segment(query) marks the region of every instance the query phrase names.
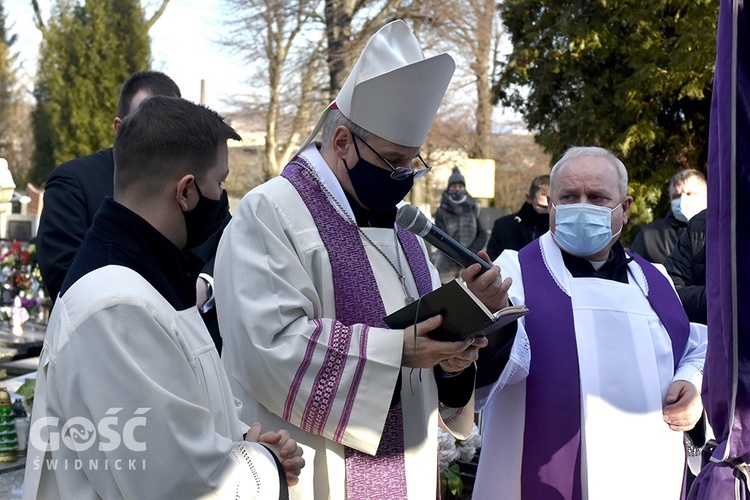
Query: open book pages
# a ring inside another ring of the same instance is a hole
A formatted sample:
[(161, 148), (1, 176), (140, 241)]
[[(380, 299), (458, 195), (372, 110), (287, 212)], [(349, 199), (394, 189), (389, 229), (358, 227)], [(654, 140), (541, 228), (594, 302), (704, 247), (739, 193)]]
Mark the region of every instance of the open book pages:
[(495, 312), (494, 314), (482, 303), (478, 297), (471, 292), (465, 282), (463, 282), (460, 278), (456, 278), (454, 281), (462, 287), (466, 293), (475, 303), (479, 308), (483, 310), (488, 317), (493, 316), (497, 319), (503, 317), (514, 315), (522, 316), (528, 313), (528, 310), (525, 305), (512, 305)]

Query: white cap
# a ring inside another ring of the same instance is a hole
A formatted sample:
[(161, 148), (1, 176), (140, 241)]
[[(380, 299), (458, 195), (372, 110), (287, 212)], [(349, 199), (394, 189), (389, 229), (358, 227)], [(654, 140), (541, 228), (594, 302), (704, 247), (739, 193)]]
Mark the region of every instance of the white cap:
[(430, 58), (425, 58), (417, 39), (404, 21), (396, 20), (381, 28), (368, 42), (340, 91), (336, 99), (324, 112), (310, 137), (304, 143), (300, 151), (312, 142), (319, 132), (330, 110), (336, 106), (350, 120), (367, 131), (393, 143), (409, 147), (420, 147), (424, 142), (455, 69), (455, 62), (446, 52)]

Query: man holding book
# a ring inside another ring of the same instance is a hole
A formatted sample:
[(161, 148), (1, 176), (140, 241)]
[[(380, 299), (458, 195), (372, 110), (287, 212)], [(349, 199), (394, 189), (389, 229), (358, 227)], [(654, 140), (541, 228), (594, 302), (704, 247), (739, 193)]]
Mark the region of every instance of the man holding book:
[[(440, 343), (426, 336), (441, 323), (438, 316), (403, 329), (389, 329), (382, 318), (440, 285), (437, 271), (428, 261), (424, 243), (412, 234), (395, 228), (396, 206), (411, 189), (414, 181), (430, 169), (418, 154), (455, 68), (453, 60), (447, 53), (425, 58), (415, 36), (403, 21), (394, 21), (377, 32), (367, 45), (334, 102), (327, 108), (309, 139), (280, 176), (253, 190), (242, 200), (220, 242), (216, 270), (216, 293), (220, 324), (225, 336), (224, 360), (232, 379), (234, 392), (244, 401), (243, 417), (260, 421), (265, 426), (282, 423), (305, 449), (306, 467), (292, 497), (323, 499), (364, 498), (435, 499), (437, 487), (437, 432), (440, 419), (460, 436), (472, 431), (474, 362), (485, 338)], [(485, 272), (491, 284), (502, 290), (498, 268)], [(313, 142), (322, 127), (321, 142)]]
[[(531, 312), (518, 321), (518, 331), (506, 365), (487, 362), (494, 352), (480, 352), (477, 398), (478, 406), (484, 408), (484, 442), (474, 493), (477, 498), (530, 499), (550, 498), (569, 499), (680, 498), (686, 460), (682, 431), (692, 430), (702, 413), (699, 389), (706, 348), (706, 327), (689, 322), (665, 270), (625, 251), (618, 241), (633, 199), (627, 195), (627, 172), (622, 162), (604, 148), (570, 148), (551, 171), (550, 231), (519, 252), (507, 250), (496, 261), (513, 281), (509, 294), (513, 304), (525, 304)], [(481, 275), (467, 280), (480, 284), (486, 279)], [(625, 471), (629, 481), (618, 481), (623, 475), (612, 470)]]

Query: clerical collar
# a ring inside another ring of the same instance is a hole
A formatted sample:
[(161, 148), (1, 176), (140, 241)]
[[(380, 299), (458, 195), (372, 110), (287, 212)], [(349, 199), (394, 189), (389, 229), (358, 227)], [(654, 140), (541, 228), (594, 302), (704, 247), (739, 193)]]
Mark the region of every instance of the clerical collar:
[(616, 281), (623, 283), (628, 283), (628, 273), (627, 266), (633, 259), (627, 256), (621, 243), (618, 240), (611, 249), (609, 258), (597, 271), (589, 261), (584, 258), (572, 255), (562, 250), (563, 261), (566, 267), (574, 278), (580, 278), (591, 277)]
[(355, 220), (359, 227), (393, 228), (395, 223), (397, 207), (384, 211), (375, 211), (362, 207), (349, 193), (345, 193), (348, 201), (354, 214)]

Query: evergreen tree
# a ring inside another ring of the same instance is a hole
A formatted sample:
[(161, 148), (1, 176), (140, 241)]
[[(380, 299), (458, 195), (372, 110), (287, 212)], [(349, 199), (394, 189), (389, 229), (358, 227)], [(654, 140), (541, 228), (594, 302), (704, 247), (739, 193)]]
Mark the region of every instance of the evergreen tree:
[(43, 34), (34, 94), (36, 102), (33, 118), (36, 149), (30, 178), (33, 182), (42, 184), (56, 165), (77, 157), (87, 155), (110, 146), (113, 139), (112, 121), (116, 114), (117, 100), (122, 82), (135, 72), (148, 69), (150, 64), (150, 44), (148, 29), (162, 12), (168, 0), (163, 0), (162, 8), (150, 19), (146, 19), (139, 0), (86, 0), (81, 3), (71, 0), (60, 0), (54, 5), (49, 21), (45, 24), (37, 10), (37, 24)]
[[(507, 0), (498, 6), (513, 44), (500, 82), (495, 88), (496, 97), (522, 113), (531, 129), (538, 132), (537, 141), (556, 161), (567, 147), (578, 145), (598, 145), (609, 149), (623, 159), (628, 169), (638, 202), (646, 198), (658, 199), (670, 175), (680, 168), (706, 169), (709, 118), (718, 8), (718, 0), (634, 0), (585, 2), (566, 0)], [(635, 214), (648, 212), (644, 206), (635, 205)], [(663, 195), (660, 208), (665, 211), (667, 203)]]

